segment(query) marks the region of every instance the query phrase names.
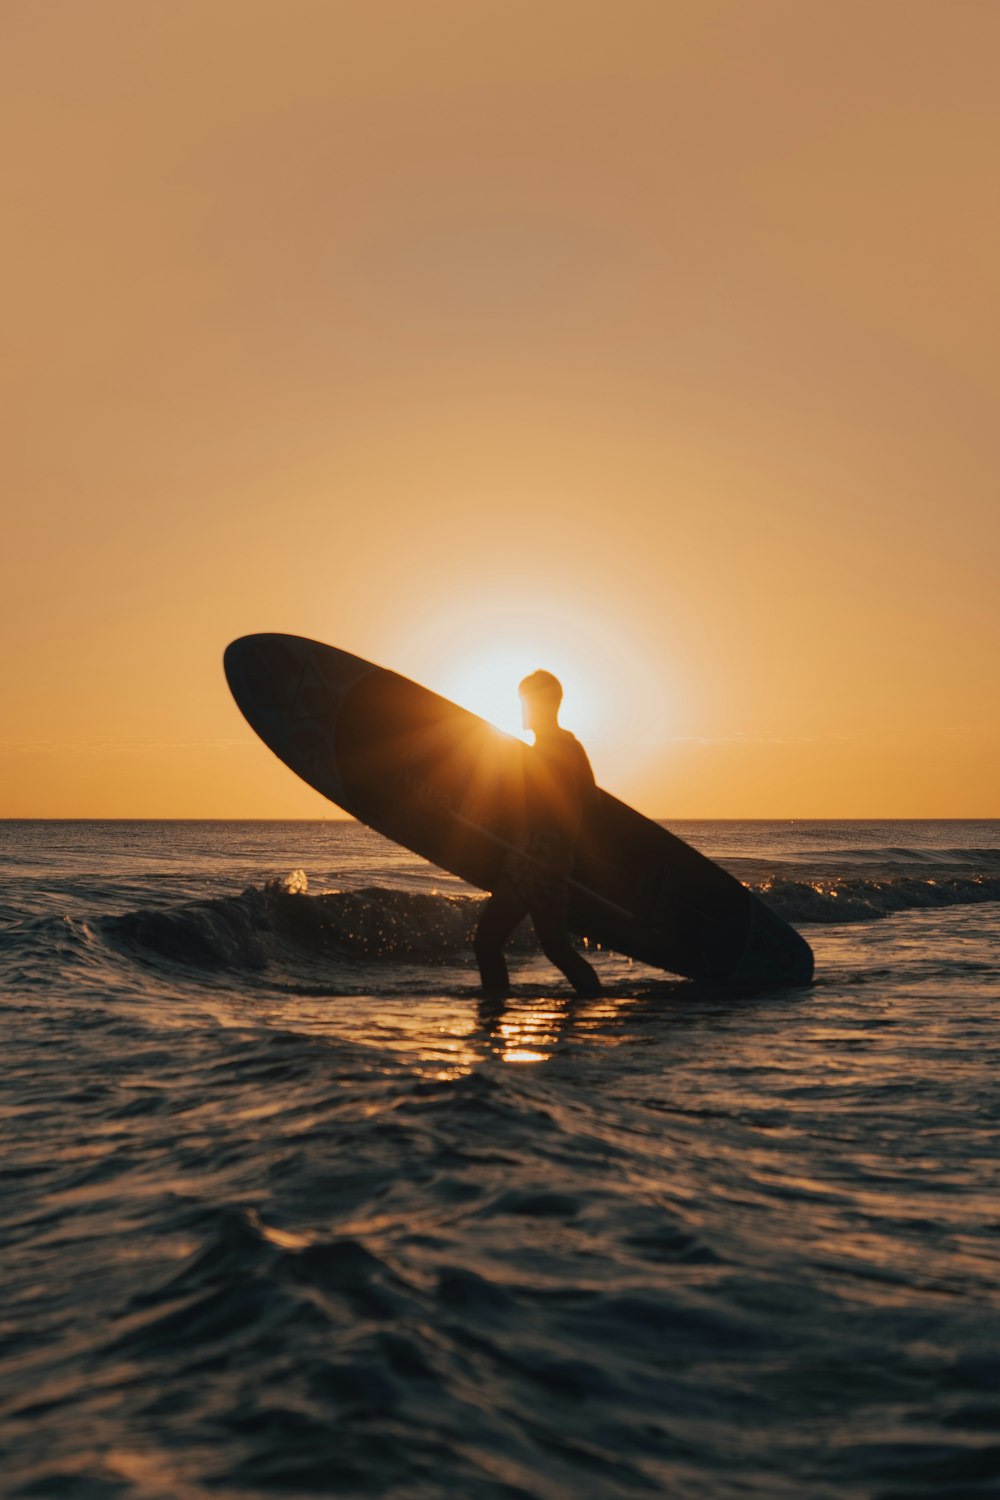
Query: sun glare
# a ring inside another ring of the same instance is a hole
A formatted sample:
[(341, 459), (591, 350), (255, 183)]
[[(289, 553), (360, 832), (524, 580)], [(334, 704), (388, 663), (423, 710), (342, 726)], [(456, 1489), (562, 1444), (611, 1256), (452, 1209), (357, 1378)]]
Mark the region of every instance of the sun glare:
[(539, 667), (556, 674), (564, 689), (560, 722), (582, 740), (602, 784), (624, 790), (631, 774), (644, 772), (662, 755), (668, 722), (666, 674), (662, 663), (652, 664), (647, 644), (632, 642), (588, 611), (502, 607), (471, 603), (410, 632), (403, 665), (414, 677), (511, 735), (526, 740), (531, 738), (523, 729), (517, 688), (521, 679)]
[(554, 662), (550, 651), (542, 661), (542, 653), (530, 649), (502, 646), (473, 653), (459, 662), (445, 677), (442, 690), (446, 695), (507, 733), (525, 739), (530, 738), (522, 726), (518, 684), (529, 673), (542, 666), (556, 674), (562, 683), (564, 692), (561, 720), (566, 726), (583, 735), (594, 728), (593, 715), (587, 711), (586, 675), (569, 662)]

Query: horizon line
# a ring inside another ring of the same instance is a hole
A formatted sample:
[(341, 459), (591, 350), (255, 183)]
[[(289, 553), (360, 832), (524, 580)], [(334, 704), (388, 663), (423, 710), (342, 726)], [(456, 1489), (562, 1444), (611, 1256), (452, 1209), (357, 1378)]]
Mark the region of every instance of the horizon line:
[[(72, 822), (93, 823), (349, 823), (378, 832), (352, 815), (303, 817), (224, 816), (146, 815), (0, 815), (0, 824), (18, 822), (59, 823)], [(1000, 822), (1000, 813), (994, 814), (944, 815), (916, 815), (894, 814), (854, 816), (850, 815), (728, 815), (661, 815), (642, 814), (654, 822), (784, 822), (788, 823), (807, 822)]]

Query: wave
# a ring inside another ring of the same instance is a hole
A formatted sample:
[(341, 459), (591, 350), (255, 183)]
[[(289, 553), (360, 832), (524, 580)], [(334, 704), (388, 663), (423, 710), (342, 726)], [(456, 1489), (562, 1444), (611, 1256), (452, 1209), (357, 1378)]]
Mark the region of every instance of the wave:
[[(418, 966), (470, 962), (472, 938), (483, 896), (462, 893), (420, 892), (380, 886), (310, 893), (305, 875), (300, 870), (282, 879), (248, 887), (240, 894), (135, 909), (88, 920), (59, 916), (35, 918), (0, 927), (0, 950), (17, 950), (21, 977), (44, 982), (53, 956), (64, 963), (98, 965), (110, 950), (125, 961), (217, 972), (262, 973), (277, 970), (313, 979), (320, 963), (327, 981), (331, 963), (351, 972), (367, 962), (393, 962)], [(780, 871), (746, 883), (775, 911), (794, 926), (871, 922), (900, 912), (1000, 901), (1000, 875), (984, 872), (928, 876), (920, 875), (805, 877), (787, 864)], [(531, 926), (525, 921), (512, 938), (511, 949), (527, 953), (538, 950)]]
[(810, 879), (816, 876), (846, 878), (852, 875), (865, 875), (885, 878), (911, 874), (922, 879), (958, 875), (1000, 875), (1000, 848), (945, 848), (923, 849), (907, 846), (881, 846), (877, 848), (854, 847), (832, 850), (783, 851), (781, 858), (764, 853), (716, 854), (715, 859), (744, 882), (755, 886), (766, 877), (784, 874), (797, 879)]
[[(405, 960), (420, 963), (444, 962), (469, 950), (482, 898), (376, 887), (308, 894), (306, 876), (299, 870), (287, 878), (244, 890), (240, 896), (202, 900), (159, 909), (145, 908), (100, 920), (100, 930), (115, 947), (209, 969), (263, 970), (272, 961), (299, 958)], [(527, 932), (517, 934), (514, 946), (530, 946), (531, 935)]]
[[(1000, 849), (984, 847), (939, 847), (923, 848), (907, 845), (885, 845), (873, 849), (861, 846), (838, 849), (827, 857), (850, 863), (858, 861), (889, 866), (912, 864), (918, 867), (933, 865), (946, 869), (953, 866), (964, 867), (972, 866), (984, 870), (1000, 870)], [(814, 852), (813, 856), (800, 854), (800, 858), (823, 858), (822, 852)]]
[(931, 877), (907, 875), (882, 879), (853, 877), (811, 880), (771, 877), (755, 885), (756, 891), (769, 906), (792, 925), (865, 922), (886, 917), (902, 911), (981, 903), (1000, 900), (1000, 876), (989, 874)]
[[(467, 955), (483, 897), (461, 894), (423, 893), (378, 886), (309, 894), (305, 875), (300, 870), (285, 879), (246, 889), (242, 894), (157, 909), (145, 908), (99, 921), (101, 931), (113, 944), (204, 968), (264, 970), (273, 959), (291, 960), (296, 956), (351, 960), (394, 960), (419, 964), (448, 962)], [(782, 918), (795, 925), (868, 922), (899, 912), (1000, 900), (1000, 877), (983, 873), (942, 878), (907, 876), (878, 879), (856, 876), (812, 881), (773, 875), (751, 886)], [(524, 923), (511, 940), (513, 948), (533, 952), (537, 946), (530, 924)]]

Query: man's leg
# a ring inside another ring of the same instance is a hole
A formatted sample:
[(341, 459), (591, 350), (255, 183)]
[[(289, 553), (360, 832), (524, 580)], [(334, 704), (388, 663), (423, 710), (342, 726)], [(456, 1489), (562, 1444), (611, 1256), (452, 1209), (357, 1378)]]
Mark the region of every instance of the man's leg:
[(600, 994), (602, 986), (595, 970), (572, 945), (567, 923), (568, 893), (563, 890), (547, 895), (545, 899), (532, 906), (531, 915), (534, 928), (545, 956), (565, 975), (578, 995), (584, 996)]
[(506, 999), (509, 994), (509, 975), (503, 952), (504, 945), (518, 924), (527, 913), (527, 904), (518, 900), (514, 892), (505, 890), (491, 895), (484, 905), (474, 936), (474, 949), (481, 976), (483, 992), (488, 999)]

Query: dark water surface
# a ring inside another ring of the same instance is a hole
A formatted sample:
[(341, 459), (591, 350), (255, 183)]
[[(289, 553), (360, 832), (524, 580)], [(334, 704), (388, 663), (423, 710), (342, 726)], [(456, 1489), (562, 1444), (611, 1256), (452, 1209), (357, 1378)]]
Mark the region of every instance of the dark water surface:
[(575, 1002), (522, 934), (514, 951), (515, 998), (502, 1012), (481, 1007), (466, 945), (477, 902), (468, 889), (352, 824), (0, 823), (0, 996), (5, 1031), (0, 1096), (0, 1493), (76, 1500), (343, 1495), (513, 1497), (983, 1497), (1000, 1495), (1000, 1031), (1000, 825), (993, 823), (670, 824), (801, 923), (818, 956), (815, 987), (735, 1003), (600, 952), (605, 997)]

